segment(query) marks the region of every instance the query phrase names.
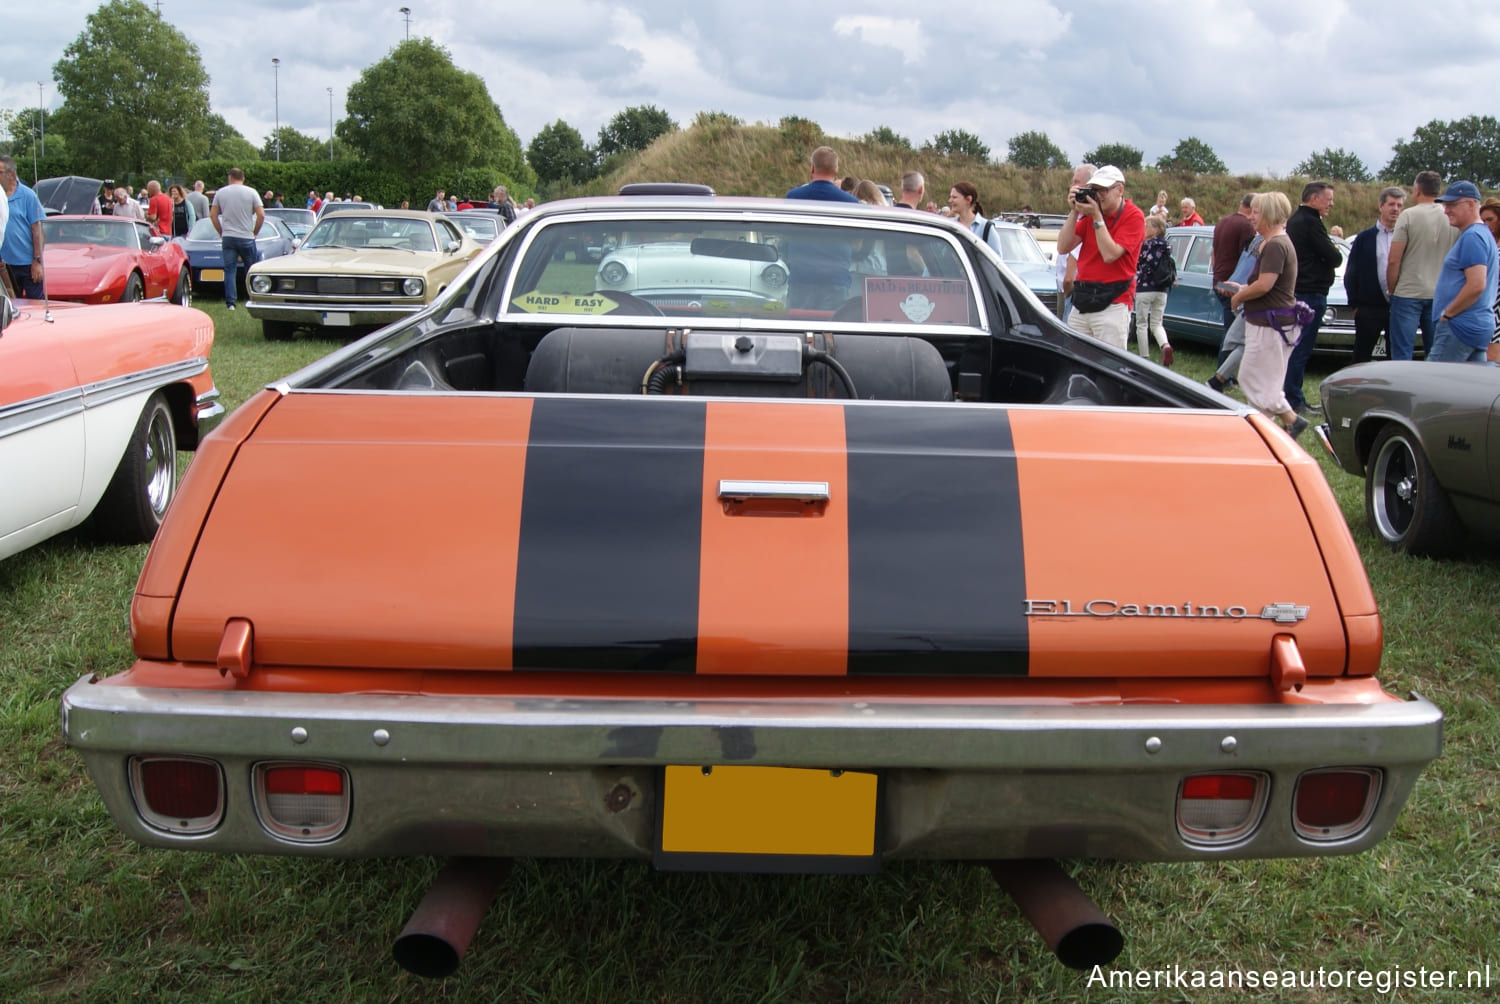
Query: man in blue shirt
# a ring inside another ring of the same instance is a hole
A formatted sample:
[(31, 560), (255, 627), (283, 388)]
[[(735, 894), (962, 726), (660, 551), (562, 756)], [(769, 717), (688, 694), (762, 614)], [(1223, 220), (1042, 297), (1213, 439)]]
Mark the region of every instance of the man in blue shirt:
[(20, 296), (32, 299), (43, 299), (43, 260), (44, 240), (41, 221), (46, 217), (43, 208), (33, 189), (19, 182), (14, 160), (8, 156), (0, 156), (0, 187), (7, 197), (8, 213), (0, 255), (10, 276), (11, 284)]
[(1444, 194), (1434, 200), (1441, 204), (1451, 226), (1459, 230), (1459, 236), (1444, 258), (1433, 295), (1434, 329), (1433, 345), (1427, 356), (1429, 361), (1473, 362), (1486, 363), (1486, 350), (1495, 330), (1492, 306), (1495, 301), (1500, 268), (1495, 241), (1480, 217), (1480, 192), (1472, 182), (1458, 181), (1449, 185)]
[[(852, 253), (848, 235), (840, 231), (829, 231), (826, 236), (814, 233), (800, 234), (788, 242), (786, 257), (790, 272), (788, 302), (789, 308), (835, 311), (848, 299)], [(787, 191), (787, 199), (818, 200), (858, 204), (858, 199), (840, 188), (838, 156), (832, 148), (821, 145), (810, 156), (810, 182)]]

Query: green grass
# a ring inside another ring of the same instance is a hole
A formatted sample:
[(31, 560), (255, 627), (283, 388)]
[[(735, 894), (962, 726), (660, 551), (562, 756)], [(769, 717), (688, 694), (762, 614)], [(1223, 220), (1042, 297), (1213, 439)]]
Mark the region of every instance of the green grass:
[[(117, 834), (76, 756), (58, 740), (58, 697), (80, 674), (117, 672), (129, 665), (128, 602), (145, 547), (103, 547), (69, 533), (0, 564), (0, 1001), (595, 1001), (720, 1002), (1163, 1000), (1364, 1001), (1377, 996), (1364, 990), (1234, 992), (1089, 990), (1087, 976), (1061, 968), (981, 867), (952, 863), (890, 864), (877, 876), (859, 878), (662, 875), (639, 863), (519, 860), (457, 975), (436, 983), (405, 975), (390, 960), (390, 944), (440, 865), (432, 860), (327, 861), (206, 855), (140, 848)], [(1380, 551), (1364, 528), (1359, 481), (1323, 464), (1359, 543), (1384, 614), (1386, 649), (1382, 679), (1394, 691), (1419, 690), (1447, 712), (1447, 751), (1423, 776), (1391, 836), (1370, 853), (1344, 858), (1165, 865), (1075, 861), (1068, 866), (1127, 936), (1120, 968), (1368, 969), (1490, 966), (1500, 979), (1500, 815), (1500, 631), (1496, 617), (1500, 558), (1491, 551), (1444, 563), (1398, 557)], [(230, 405), (337, 346), (329, 340), (266, 344), (252, 318), (209, 304), (219, 328), (212, 366)], [(1182, 346), (1176, 366), (1199, 380), (1212, 369), (1209, 354)], [(1401, 1000), (1476, 1000), (1476, 992), (1405, 991)], [(1233, 528), (1221, 553), (1203, 560), (1234, 561)], [(1334, 363), (1315, 359), (1309, 391)], [(1214, 504), (1208, 498), (1162, 504)]]

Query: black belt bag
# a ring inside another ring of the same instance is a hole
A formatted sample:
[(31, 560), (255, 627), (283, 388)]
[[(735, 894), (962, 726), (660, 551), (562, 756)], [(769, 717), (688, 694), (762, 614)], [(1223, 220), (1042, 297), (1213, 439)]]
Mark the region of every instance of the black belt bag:
[(1111, 304), (1128, 289), (1132, 280), (1128, 279), (1113, 282), (1075, 281), (1071, 295), (1074, 309), (1084, 313), (1095, 313), (1103, 310)]

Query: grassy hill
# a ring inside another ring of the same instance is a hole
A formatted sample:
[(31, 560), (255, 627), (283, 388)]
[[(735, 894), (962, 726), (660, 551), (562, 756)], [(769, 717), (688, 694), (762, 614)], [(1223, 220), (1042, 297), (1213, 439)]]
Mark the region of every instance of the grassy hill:
[[(894, 146), (822, 135), (813, 122), (797, 121), (783, 127), (715, 122), (693, 126), (661, 137), (650, 148), (624, 161), (617, 169), (589, 183), (550, 192), (553, 197), (610, 194), (626, 183), (641, 181), (687, 181), (707, 184), (724, 195), (777, 196), (808, 179), (807, 157), (814, 148), (825, 143), (839, 152), (842, 173), (881, 182), (898, 191), (901, 174), (912, 169), (923, 171), (928, 183), (927, 198), (943, 205), (953, 183), (966, 180), (977, 186), (987, 214), (1030, 207), (1039, 212), (1065, 212), (1070, 170), (1033, 170), (926, 151), (905, 151)], [(1144, 209), (1154, 202), (1157, 190), (1166, 190), (1174, 215), (1181, 197), (1192, 196), (1205, 219), (1211, 222), (1234, 208), (1244, 193), (1277, 189), (1286, 193), (1295, 207), (1307, 178), (1164, 173), (1149, 169), (1127, 172), (1127, 194)], [(1382, 183), (1354, 184), (1336, 183), (1335, 204), (1326, 222), (1342, 226), (1347, 237), (1374, 221)]]

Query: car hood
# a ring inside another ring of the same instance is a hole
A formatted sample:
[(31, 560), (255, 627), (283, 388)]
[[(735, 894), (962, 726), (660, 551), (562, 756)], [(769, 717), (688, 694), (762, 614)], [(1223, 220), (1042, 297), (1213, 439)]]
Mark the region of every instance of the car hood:
[[(229, 620), (250, 622), (256, 666), (446, 670), (602, 670), (709, 674), (1114, 677), (1267, 677), (1277, 637), (1292, 636), (1310, 675), (1345, 673), (1350, 634), (1379, 639), (1373, 598), (1342, 518), (1321, 486), (1317, 465), (1263, 419), (1242, 414), (938, 405), (513, 395), (423, 395), (264, 391), (240, 441), (200, 452), (141, 578), (132, 620), (139, 650), (212, 669)], [(735, 495), (737, 481), (779, 481), (804, 501), (759, 501)], [(1254, 525), (1256, 545), (1225, 548), (1241, 528)], [(1166, 504), (1212, 497), (1215, 504)]]
[(330, 248), (304, 248), (290, 255), (279, 257), (268, 263), (253, 267), (255, 271), (273, 271), (279, 274), (339, 274), (353, 272), (375, 275), (402, 275), (421, 274), (446, 262), (454, 260), (454, 256), (436, 252), (412, 252), (390, 249), (365, 249), (354, 251)]
[(48, 272), (54, 277), (101, 274), (135, 254), (129, 249), (91, 245), (53, 245), (48, 246), (45, 251), (45, 262)]
[(1015, 263), (1007, 262), (1007, 266), (1033, 291), (1044, 291), (1050, 293), (1056, 292), (1056, 274), (1051, 264), (1021, 262)]

